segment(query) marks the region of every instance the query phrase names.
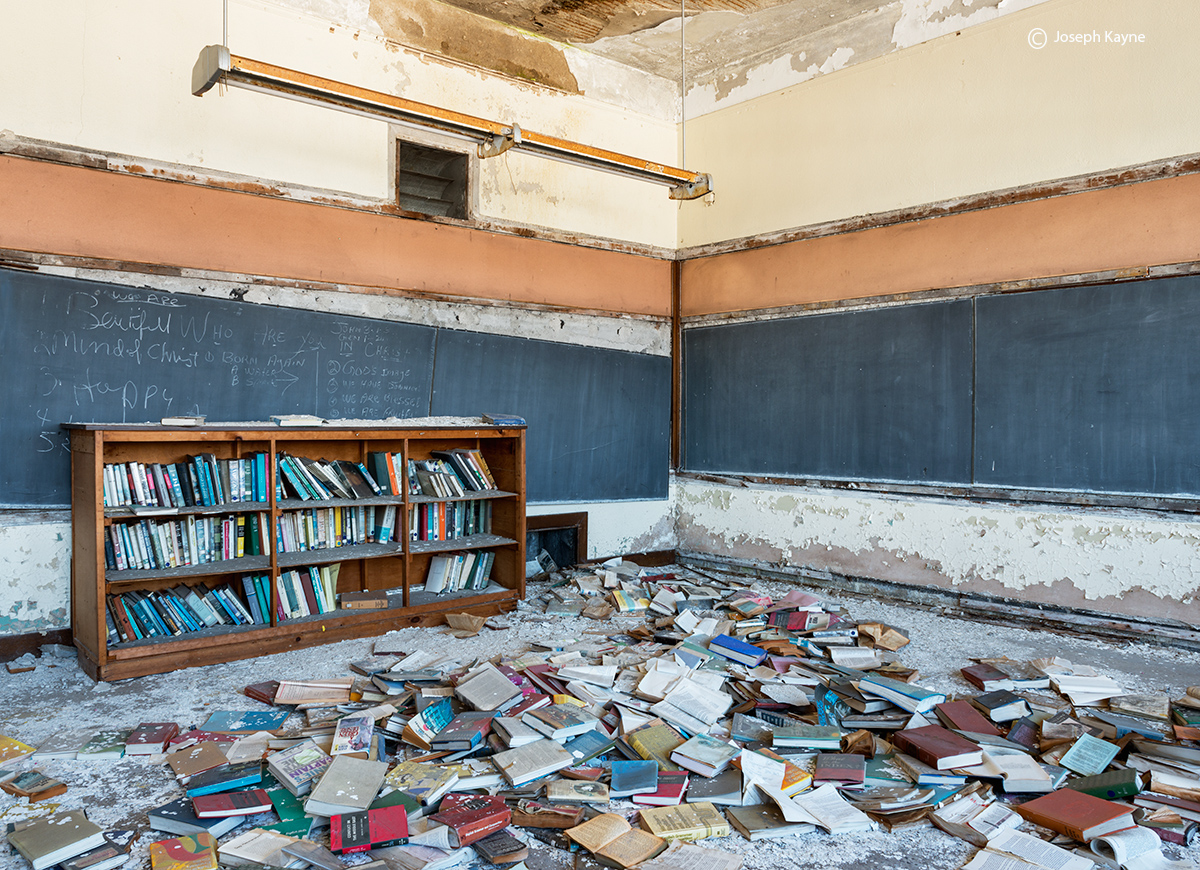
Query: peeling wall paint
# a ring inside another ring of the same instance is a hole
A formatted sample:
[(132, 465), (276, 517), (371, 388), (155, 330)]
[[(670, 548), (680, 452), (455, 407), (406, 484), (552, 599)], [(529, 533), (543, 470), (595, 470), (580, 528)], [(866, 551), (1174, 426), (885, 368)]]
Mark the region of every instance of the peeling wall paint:
[(237, 299), (245, 302), (410, 323), (498, 335), (518, 335), (528, 338), (669, 357), (671, 332), (668, 320), (557, 311), (546, 311), (489, 302), (469, 303), (434, 300), (418, 296), (404, 296), (334, 284), (322, 288), (286, 285), (184, 269), (179, 277), (98, 269), (42, 266), (40, 271), (50, 274), (222, 299)]
[(677, 481), (679, 549), (737, 557), (924, 586), (967, 589), (973, 592), (1099, 611), (1200, 622), (1200, 522), (1196, 518), (1141, 511), (1081, 509), (979, 503), (946, 499), (847, 493), (808, 487), (731, 486), (682, 478)]
[(22, 634), (70, 627), (70, 524), (65, 522), (54, 522), (32, 525), (0, 519), (0, 635)]

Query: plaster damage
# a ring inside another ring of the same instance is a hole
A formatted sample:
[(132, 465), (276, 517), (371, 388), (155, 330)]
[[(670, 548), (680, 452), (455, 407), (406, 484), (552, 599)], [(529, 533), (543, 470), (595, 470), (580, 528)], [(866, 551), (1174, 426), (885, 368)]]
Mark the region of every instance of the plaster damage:
[(805, 487), (732, 486), (682, 478), (677, 484), (679, 549), (829, 570), (841, 574), (946, 588), (964, 586), (973, 592), (1127, 614), (1152, 613), (1190, 622), (1197, 622), (1195, 556), (1200, 543), (1200, 523), (1193, 518), (1139, 511), (1059, 508), (974, 503), (948, 499), (859, 494)]
[(185, 269), (177, 276), (66, 267), (41, 266), (44, 273), (194, 295), (300, 309), (500, 335), (518, 335), (527, 338), (669, 357), (671, 333), (669, 322), (663, 319), (531, 309), (490, 300), (477, 303), (433, 300), (423, 296), (396, 295), (376, 289), (333, 284), (318, 287), (272, 283), (270, 279), (237, 279), (199, 270)]
[(70, 627), (70, 525), (66, 522), (43, 523), (28, 526), (18, 518), (10, 524), (4, 518), (0, 520), (0, 635), (29, 633)]

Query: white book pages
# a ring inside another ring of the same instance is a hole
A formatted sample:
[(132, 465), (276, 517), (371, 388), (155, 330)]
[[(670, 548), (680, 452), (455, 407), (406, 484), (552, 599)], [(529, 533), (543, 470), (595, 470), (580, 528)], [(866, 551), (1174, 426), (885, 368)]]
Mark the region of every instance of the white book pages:
[[(1048, 870), (1089, 870), (1089, 861), (1066, 850), (1026, 833), (1006, 828), (1000, 831), (989, 840), (987, 849), (1002, 852)], [(1157, 842), (1157, 836), (1147, 831)]]

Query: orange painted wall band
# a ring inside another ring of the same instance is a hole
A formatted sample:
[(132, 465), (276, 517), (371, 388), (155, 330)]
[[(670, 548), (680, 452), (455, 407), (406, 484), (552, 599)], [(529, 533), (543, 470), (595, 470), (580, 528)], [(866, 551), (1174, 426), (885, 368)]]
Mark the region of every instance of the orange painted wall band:
[(661, 317), (671, 315), (671, 262), (654, 258), (307, 203), (11, 157), (0, 157), (0, 247), (61, 255), (99, 258), (301, 280), (336, 283)]
[(1200, 260), (1200, 174), (1192, 174), (842, 234), (689, 260), (683, 264), (682, 315), (686, 317), (826, 302)]

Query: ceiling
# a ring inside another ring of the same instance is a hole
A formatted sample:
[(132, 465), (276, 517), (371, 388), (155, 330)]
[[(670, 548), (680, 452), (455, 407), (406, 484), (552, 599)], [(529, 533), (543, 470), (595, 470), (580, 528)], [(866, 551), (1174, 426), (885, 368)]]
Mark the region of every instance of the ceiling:
[[(785, 58), (795, 71), (826, 72), (829, 60), (839, 53), (837, 67), (866, 60), (919, 41), (923, 28), (927, 38), (997, 17), (1001, 12), (1032, 5), (1042, 0), (686, 0), (686, 74), (689, 81), (744, 79), (747, 70)], [(681, 0), (442, 0), (448, 4), (555, 41), (578, 45), (598, 55), (676, 81), (680, 80), (681, 56), (679, 28)]]

